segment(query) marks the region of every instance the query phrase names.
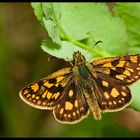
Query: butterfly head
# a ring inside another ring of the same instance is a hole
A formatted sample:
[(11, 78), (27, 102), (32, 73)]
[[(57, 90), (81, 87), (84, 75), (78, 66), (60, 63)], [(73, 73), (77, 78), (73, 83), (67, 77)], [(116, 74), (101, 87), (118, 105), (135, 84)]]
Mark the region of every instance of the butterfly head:
[(84, 63), (85, 63), (86, 59), (85, 61), (85, 57), (80, 53), (82, 52), (76, 51), (78, 52), (74, 52), (73, 57), (73, 61), (72, 61), (74, 65), (78, 65)]

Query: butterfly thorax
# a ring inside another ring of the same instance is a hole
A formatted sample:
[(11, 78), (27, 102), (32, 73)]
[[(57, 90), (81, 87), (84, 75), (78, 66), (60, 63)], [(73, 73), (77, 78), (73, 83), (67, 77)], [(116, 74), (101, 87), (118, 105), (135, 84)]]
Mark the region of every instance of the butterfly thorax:
[(86, 66), (87, 61), (86, 60), (82, 54), (78, 51), (79, 52), (75, 52), (73, 56), (73, 61), (72, 61), (74, 66), (73, 69), (74, 74), (77, 78), (77, 75), (79, 79), (86, 80), (90, 77), (90, 72)]
[[(79, 52), (75, 52), (73, 56), (73, 61), (72, 62), (74, 66), (73, 69), (74, 74), (77, 75), (79, 75), (77, 76), (82, 78), (80, 79), (87, 80), (91, 78), (91, 75), (96, 76), (96, 75), (93, 68), (90, 63), (88, 63), (83, 55), (78, 51)], [(92, 70), (92, 75), (91, 73)]]
[(72, 60), (73, 65), (76, 65), (74, 66), (86, 63), (86, 60), (84, 56), (78, 51), (76, 52), (74, 52), (73, 57), (73, 62)]

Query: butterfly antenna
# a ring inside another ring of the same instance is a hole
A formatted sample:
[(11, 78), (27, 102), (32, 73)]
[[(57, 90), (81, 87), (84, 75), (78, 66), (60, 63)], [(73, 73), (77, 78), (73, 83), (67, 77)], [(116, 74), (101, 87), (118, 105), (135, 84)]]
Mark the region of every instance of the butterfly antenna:
[(95, 47), (97, 44), (102, 43), (102, 41), (98, 40), (100, 41), (98, 41), (91, 47)]
[[(94, 47), (98, 44), (103, 42), (99, 40), (100, 41), (98, 41), (92, 46), (90, 47)], [(87, 53), (85, 55), (88, 53), (89, 53), (87, 50)]]
[(73, 61), (70, 61), (68, 57), (66, 57), (67, 61), (73, 66), (75, 65), (71, 62)]

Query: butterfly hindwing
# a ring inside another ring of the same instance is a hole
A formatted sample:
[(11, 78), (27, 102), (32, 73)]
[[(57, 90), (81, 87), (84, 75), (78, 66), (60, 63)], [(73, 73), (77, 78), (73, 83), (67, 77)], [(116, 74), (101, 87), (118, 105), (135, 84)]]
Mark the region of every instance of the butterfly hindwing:
[(61, 99), (61, 100), (56, 106), (53, 111), (54, 114), (56, 119), (60, 122), (65, 123), (75, 123), (81, 120), (87, 116), (89, 112), (89, 108), (85, 98), (83, 94), (83, 92), (80, 86), (81, 85), (77, 85), (76, 86), (75, 81), (72, 81), (66, 88), (64, 92), (64, 96)]
[(71, 70), (68, 68), (67, 70), (66, 68), (52, 74), (47, 77), (40, 80), (31, 84), (24, 88), (20, 91), (20, 95), (21, 99), (27, 103), (28, 104), (36, 108), (43, 109), (52, 109), (55, 105), (61, 96), (63, 91), (65, 87), (69, 82), (69, 81), (71, 78), (71, 73), (70, 75)]
[(132, 97), (130, 91), (130, 90), (127, 86), (120, 83), (115, 79), (107, 76), (101, 73), (100, 72), (97, 76), (96, 82), (94, 82), (94, 92), (97, 98), (98, 103), (100, 107), (103, 112), (107, 112), (118, 111), (122, 109), (128, 105), (130, 104)]
[(96, 60), (91, 63), (93, 66), (93, 67), (97, 73), (102, 73), (110, 77), (116, 78), (115, 79), (120, 81), (120, 82), (128, 85), (131, 84), (140, 78), (140, 55), (138, 54), (134, 55), (131, 55), (119, 57), (113, 57), (107, 58)]

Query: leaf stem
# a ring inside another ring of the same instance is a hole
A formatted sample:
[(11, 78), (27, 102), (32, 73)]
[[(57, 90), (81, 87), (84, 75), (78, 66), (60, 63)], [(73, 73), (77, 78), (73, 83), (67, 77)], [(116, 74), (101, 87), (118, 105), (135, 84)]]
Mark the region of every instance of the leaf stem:
[[(59, 21), (60, 21), (62, 20), (57, 20), (56, 16), (54, 13), (54, 17), (57, 23), (57, 27), (58, 25), (60, 29), (65, 37), (66, 38), (62, 38), (74, 44), (79, 47), (84, 49), (95, 55), (99, 56), (100, 57), (105, 57), (109, 55), (108, 53), (107, 53), (103, 50), (96, 50), (85, 44), (79, 41), (75, 40), (67, 34), (63, 27), (61, 25)], [(53, 8), (53, 5), (52, 6)]]
[(77, 46), (78, 46), (92, 53), (93, 54), (94, 54), (100, 57), (105, 57), (109, 55), (109, 54), (102, 50), (96, 50), (85, 44), (75, 40), (68, 35), (63, 28), (59, 25), (59, 26), (61, 29), (61, 30), (65, 36), (65, 39), (71, 42)]

